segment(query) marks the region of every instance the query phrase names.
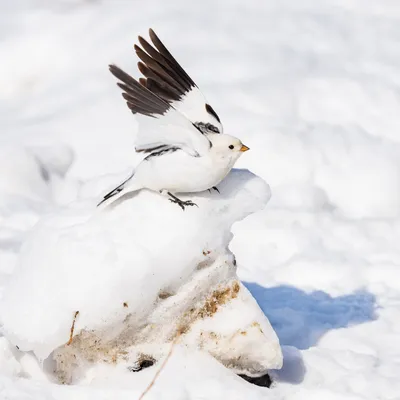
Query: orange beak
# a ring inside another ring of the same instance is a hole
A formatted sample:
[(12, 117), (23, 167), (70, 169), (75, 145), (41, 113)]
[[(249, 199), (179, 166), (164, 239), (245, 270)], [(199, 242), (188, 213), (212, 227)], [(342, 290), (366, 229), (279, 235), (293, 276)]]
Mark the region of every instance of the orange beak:
[(248, 147), (244, 145), (242, 145), (240, 149), (241, 152), (245, 152), (251, 149), (248, 148), (250, 147)]

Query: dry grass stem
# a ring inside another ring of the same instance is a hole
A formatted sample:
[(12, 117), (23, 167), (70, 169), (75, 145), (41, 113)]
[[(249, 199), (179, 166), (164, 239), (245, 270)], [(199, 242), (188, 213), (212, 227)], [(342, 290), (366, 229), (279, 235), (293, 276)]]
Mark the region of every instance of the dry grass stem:
[(73, 321), (70, 329), (70, 335), (69, 339), (67, 343), (67, 345), (70, 345), (72, 342), (74, 331), (76, 319), (79, 314), (79, 311), (76, 311), (74, 315)]
[(168, 361), (172, 354), (174, 347), (182, 333), (182, 331), (179, 331), (173, 341), (172, 341), (170, 349), (166, 357), (158, 370), (155, 374), (152, 380), (144, 391), (140, 396), (138, 400), (142, 400), (147, 393), (148, 393), (155, 383), (158, 377), (166, 365)]

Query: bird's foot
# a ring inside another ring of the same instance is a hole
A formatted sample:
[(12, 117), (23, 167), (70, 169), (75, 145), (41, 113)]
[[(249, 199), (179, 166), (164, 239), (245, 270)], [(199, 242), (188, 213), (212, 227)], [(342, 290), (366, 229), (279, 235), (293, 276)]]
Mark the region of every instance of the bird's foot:
[(185, 206), (194, 206), (198, 207), (198, 205), (190, 200), (184, 201), (175, 196), (170, 193), (168, 193), (171, 198), (169, 200), (173, 203), (177, 204), (181, 207), (183, 211), (185, 210)]
[(207, 190), (211, 193), (211, 189), (212, 189), (218, 192), (219, 193), (220, 193), (219, 189), (215, 186), (210, 189)]
[(198, 207), (198, 205), (189, 200), (187, 201), (183, 201), (179, 199), (168, 199), (173, 203), (177, 204), (183, 209), (181, 210), (185, 210), (185, 206), (194, 206)]

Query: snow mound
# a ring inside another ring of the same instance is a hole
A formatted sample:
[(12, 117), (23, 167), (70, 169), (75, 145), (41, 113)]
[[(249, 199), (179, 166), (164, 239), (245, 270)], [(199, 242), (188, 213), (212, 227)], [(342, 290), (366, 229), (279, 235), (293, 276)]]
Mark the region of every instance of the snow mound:
[(24, 147), (9, 145), (0, 148), (0, 207), (12, 207), (18, 197), (21, 200), (17, 203), (29, 202), (44, 203), (49, 201), (53, 197), (58, 181), (63, 178), (73, 161), (73, 155), (72, 151), (69, 147), (61, 145), (45, 146), (28, 146)]
[[(201, 193), (190, 197), (198, 206), (183, 210), (160, 195), (144, 190), (133, 196), (128, 194), (117, 205), (101, 210), (95, 207), (97, 199), (77, 202), (42, 219), (29, 236), (22, 249), (18, 265), (5, 291), (1, 305), (3, 331), (6, 337), (22, 351), (33, 351), (40, 360), (54, 358), (59, 379), (63, 382), (74, 382), (83, 376), (88, 366), (96, 362), (121, 363), (129, 367), (145, 357), (156, 361), (168, 353), (172, 340), (189, 348), (205, 350), (233, 371), (253, 376), (263, 375), (270, 368), (281, 368), (282, 355), (278, 339), (266, 318), (249, 292), (240, 282), (236, 274), (236, 260), (227, 247), (232, 237), (231, 224), (264, 207), (270, 198), (270, 187), (261, 179), (246, 170), (233, 170), (219, 186), (220, 193)], [(74, 336), (68, 345), (75, 314)]]
[[(49, 211), (58, 198), (63, 197), (64, 201), (74, 196), (77, 188), (71, 191), (71, 187), (76, 186), (74, 182), (67, 184), (64, 177), (73, 159), (73, 154), (70, 148), (63, 145), (41, 146), (17, 146), (9, 144), (0, 145), (0, 280), (2, 284), (6, 282), (19, 256), (19, 249), (27, 230), (31, 229), (38, 220), (41, 214)], [(0, 297), (2, 291), (2, 287), (0, 287)], [(59, 188), (63, 188), (62, 193)]]

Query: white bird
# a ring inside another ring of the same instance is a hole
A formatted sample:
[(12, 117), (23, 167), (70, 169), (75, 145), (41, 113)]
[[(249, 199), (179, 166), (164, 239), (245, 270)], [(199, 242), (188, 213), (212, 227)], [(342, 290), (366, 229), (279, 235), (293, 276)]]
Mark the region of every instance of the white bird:
[(109, 203), (129, 192), (147, 189), (169, 196), (170, 200), (181, 207), (197, 205), (191, 201), (182, 201), (175, 194), (180, 193), (199, 192), (216, 187), (228, 174), (241, 154), (250, 149), (238, 139), (222, 133), (223, 129), (219, 117), (207, 102), (197, 86), (161, 42), (151, 28), (149, 34), (154, 47), (139, 35), (139, 42), (143, 48), (135, 45), (136, 53), (143, 62), (138, 63), (139, 69), (145, 77), (137, 81), (114, 64), (109, 67), (112, 74), (121, 81), (117, 85), (123, 89), (123, 96), (132, 112), (136, 114), (139, 125), (136, 147), (137, 152), (149, 153), (139, 165), (129, 178), (106, 195), (98, 205), (111, 199)]

